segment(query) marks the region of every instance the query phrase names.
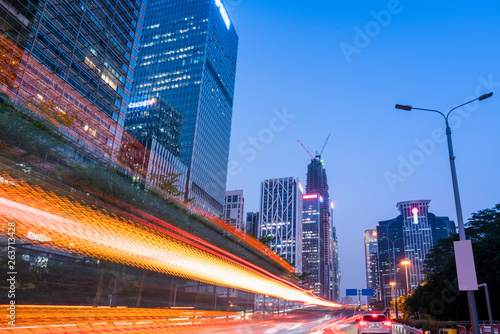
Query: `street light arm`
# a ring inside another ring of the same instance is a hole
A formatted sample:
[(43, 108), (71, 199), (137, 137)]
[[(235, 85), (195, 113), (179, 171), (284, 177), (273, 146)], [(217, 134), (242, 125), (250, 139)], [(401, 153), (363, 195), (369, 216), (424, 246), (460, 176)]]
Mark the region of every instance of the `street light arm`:
[(484, 94), (480, 96), (479, 97), (464, 103), (460, 105), (453, 108), (447, 113), (446, 118), (448, 118), (449, 114), (454, 110), (468, 104), (473, 102), (477, 100), (481, 101), (488, 98), (492, 96), (493, 94), (491, 91), (490, 93)]
[(446, 116), (441, 112), (437, 110), (430, 109), (420, 108), (412, 108), (416, 110), (427, 111), (434, 112), (440, 114), (445, 120), (445, 121), (447, 120), (447, 116)]
[(473, 102), (477, 100), (479, 100), (479, 98), (475, 98), (475, 99), (469, 101), (457, 106), (453, 108), (447, 113), (446, 118), (448, 118), (448, 117), (452, 111), (461, 107), (468, 104)]

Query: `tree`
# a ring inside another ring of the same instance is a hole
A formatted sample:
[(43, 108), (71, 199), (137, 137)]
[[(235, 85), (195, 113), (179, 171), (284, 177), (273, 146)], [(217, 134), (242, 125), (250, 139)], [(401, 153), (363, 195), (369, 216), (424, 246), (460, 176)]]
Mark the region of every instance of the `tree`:
[(179, 177), (182, 175), (179, 173), (170, 173), (166, 174), (154, 174), (150, 175), (151, 183), (157, 185), (159, 189), (160, 189), (172, 196), (177, 197), (184, 196), (185, 192), (180, 191), (178, 187)]

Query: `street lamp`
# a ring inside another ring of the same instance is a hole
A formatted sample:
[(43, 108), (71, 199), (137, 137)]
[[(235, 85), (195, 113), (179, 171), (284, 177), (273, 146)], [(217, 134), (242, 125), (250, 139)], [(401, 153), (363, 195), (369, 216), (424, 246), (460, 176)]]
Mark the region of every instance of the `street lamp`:
[(409, 288), (408, 281), (408, 265), (409, 265), (412, 263), (408, 260), (404, 260), (400, 263), (403, 264), (405, 267), (406, 283), (406, 295), (408, 295)]
[[(393, 255), (392, 258), (391, 265), (393, 268), (393, 274), (394, 282), (389, 283), (391, 286), (392, 284), (390, 283), (394, 283), (395, 286), (397, 282), (396, 273), (396, 266), (395, 247), (395, 242), (398, 240), (406, 238), (404, 236), (402, 237), (396, 238), (392, 240), (388, 238), (388, 230), (391, 223), (387, 225), (387, 231), (386, 236), (387, 234), (387, 239), (388, 243), (392, 243), (392, 251)], [(396, 318), (398, 318), (398, 312), (397, 301), (396, 303), (396, 311), (395, 309), (396, 314)], [(397, 288), (396, 290), (396, 294), (397, 292)]]
[[(439, 111), (431, 109), (417, 108), (407, 105), (396, 104), (394, 108), (409, 111), (413, 110), (418, 110), (434, 112), (440, 114), (444, 118), (446, 125), (446, 131), (450, 163), (453, 186), (459, 233), (459, 237), (461, 241), (466, 240), (460, 199), (457, 178), (455, 164), (455, 157), (453, 153), (451, 134), (451, 127), (450, 129), (448, 118), (451, 112), (456, 109), (473, 102), (477, 100), (480, 101), (484, 100), (492, 96), (493, 92), (484, 94), (474, 99), (464, 103), (451, 109), (446, 115)], [(468, 289), (467, 293), (471, 322), (474, 334), (479, 334), (479, 324), (475, 300), (474, 291)]]
[[(396, 312), (397, 312), (397, 298), (395, 298), (395, 290), (396, 282), (390, 282), (389, 284), (392, 288), (392, 299), (393, 297)], [(397, 313), (396, 315), (396, 319), (398, 318)]]

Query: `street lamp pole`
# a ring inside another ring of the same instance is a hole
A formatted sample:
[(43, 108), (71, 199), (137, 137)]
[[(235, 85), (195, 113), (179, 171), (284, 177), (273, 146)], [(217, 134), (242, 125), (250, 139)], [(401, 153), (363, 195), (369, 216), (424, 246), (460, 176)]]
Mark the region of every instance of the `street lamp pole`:
[[(392, 250), (393, 256), (392, 258), (391, 265), (393, 268), (393, 274), (394, 282), (392, 282), (390, 283), (391, 287), (393, 285), (391, 283), (395, 283), (394, 284), (393, 288), (396, 290), (396, 295), (397, 293), (397, 288), (396, 283), (397, 285), (396, 272), (396, 267), (395, 248), (395, 241), (400, 239), (404, 239), (406, 237), (400, 237), (393, 240), (389, 239), (388, 236), (388, 226), (386, 235), (387, 237), (387, 241), (392, 243)], [(397, 297), (395, 301), (395, 306), (396, 318), (398, 318), (398, 308)]]
[(392, 299), (393, 297), (396, 313), (396, 319), (398, 318), (397, 311), (397, 299), (395, 295), (395, 290), (396, 282), (390, 282), (389, 284), (392, 288)]
[(405, 260), (400, 263), (404, 265), (405, 265), (406, 284), (406, 294), (407, 296), (409, 292), (408, 275), (408, 268), (407, 268), (408, 266), (411, 262), (409, 260)]
[[(459, 233), (459, 237), (461, 241), (466, 240), (465, 231), (463, 220), (462, 211), (459, 193), (456, 170), (451, 135), (451, 129), (449, 125), (448, 118), (451, 112), (456, 109), (475, 101), (481, 101), (492, 96), (493, 92), (490, 92), (453, 108), (445, 115), (440, 111), (431, 109), (417, 108), (407, 105), (396, 104), (395, 108), (398, 109), (409, 111), (413, 109), (438, 113), (443, 116), (446, 124), (446, 131), (452, 179), (457, 217)], [(477, 312), (474, 294), (474, 291), (468, 289), (467, 293), (471, 322), (474, 334), (480, 334), (478, 317)]]

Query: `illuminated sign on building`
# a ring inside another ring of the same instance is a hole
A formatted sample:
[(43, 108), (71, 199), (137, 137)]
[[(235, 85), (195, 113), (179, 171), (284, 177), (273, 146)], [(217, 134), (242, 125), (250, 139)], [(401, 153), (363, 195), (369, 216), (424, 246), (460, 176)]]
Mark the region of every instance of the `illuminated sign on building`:
[(151, 99), (143, 101), (132, 103), (131, 103), (127, 106), (130, 108), (134, 108), (145, 107), (150, 106), (156, 104), (156, 98), (151, 98)]
[(219, 9), (221, 15), (228, 29), (230, 28), (230, 20), (226, 10), (221, 1), (222, 0), (215, 0), (215, 2)]
[(303, 199), (314, 199), (318, 198), (318, 195), (317, 194), (314, 194), (310, 195), (305, 195), (304, 194)]
[(411, 210), (413, 214), (413, 222), (414, 224), (418, 224), (418, 215), (419, 209), (415, 207)]

